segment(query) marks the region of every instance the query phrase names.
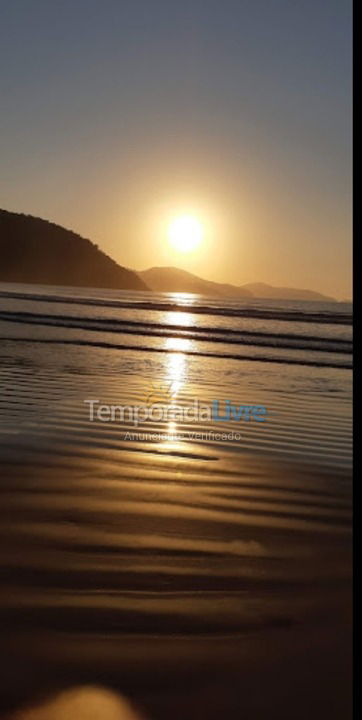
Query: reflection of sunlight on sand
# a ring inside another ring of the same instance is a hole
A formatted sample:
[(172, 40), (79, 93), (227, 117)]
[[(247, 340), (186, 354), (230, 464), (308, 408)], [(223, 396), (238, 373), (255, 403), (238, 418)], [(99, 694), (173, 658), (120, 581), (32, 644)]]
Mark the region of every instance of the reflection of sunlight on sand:
[(180, 446), (180, 443), (178, 438), (179, 432), (178, 426), (176, 422), (172, 420), (167, 423), (164, 430), (162, 439), (159, 443), (159, 447), (165, 450), (173, 450)]
[(185, 383), (185, 357), (181, 354), (172, 354), (168, 359), (166, 370), (166, 378), (169, 383), (172, 390), (172, 396), (175, 400), (177, 396)]
[(167, 427), (167, 431), (169, 435), (175, 435), (175, 434), (177, 430), (177, 423), (174, 421), (169, 421)]
[[(167, 350), (176, 350), (166, 355), (165, 362), (165, 371), (164, 378), (165, 384), (169, 385), (172, 389), (172, 400), (170, 407), (178, 405), (177, 397), (181, 390), (186, 385), (187, 375), (187, 356), (182, 352), (190, 349), (193, 345), (191, 340), (183, 338), (167, 338), (165, 341), (165, 346)], [(169, 435), (169, 439), (161, 443), (162, 446), (169, 447), (176, 442), (172, 438), (178, 433), (178, 425), (174, 420), (170, 420), (167, 424), (164, 432)]]
[(174, 350), (177, 352), (173, 352), (166, 356), (165, 377), (165, 382), (169, 384), (172, 388), (172, 395), (175, 399), (182, 387), (185, 385), (187, 376), (187, 356), (179, 351), (192, 349), (192, 341), (184, 338), (167, 338), (165, 342), (165, 347), (169, 350)]

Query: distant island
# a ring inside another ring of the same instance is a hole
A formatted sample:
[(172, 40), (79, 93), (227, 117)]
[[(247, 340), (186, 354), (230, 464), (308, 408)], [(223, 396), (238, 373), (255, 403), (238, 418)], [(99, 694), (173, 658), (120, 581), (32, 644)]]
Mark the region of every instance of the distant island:
[(0, 282), (30, 283), (82, 287), (93, 287), (114, 289), (162, 292), (185, 292), (217, 297), (252, 298), (295, 300), (332, 301), (336, 299), (311, 290), (281, 287), (276, 287), (263, 283), (251, 283), (239, 286), (205, 280), (187, 271), (173, 267), (154, 267), (144, 271), (137, 272), (121, 266), (99, 249), (97, 245), (75, 233), (49, 221), (28, 215), (0, 210)]
[(208, 281), (186, 271), (173, 267), (155, 267), (138, 273), (139, 277), (144, 280), (151, 290), (159, 292), (185, 292), (225, 297), (256, 298), (294, 300), (335, 301), (335, 298), (324, 295), (315, 291), (284, 287), (276, 287), (263, 283), (251, 283), (239, 286)]

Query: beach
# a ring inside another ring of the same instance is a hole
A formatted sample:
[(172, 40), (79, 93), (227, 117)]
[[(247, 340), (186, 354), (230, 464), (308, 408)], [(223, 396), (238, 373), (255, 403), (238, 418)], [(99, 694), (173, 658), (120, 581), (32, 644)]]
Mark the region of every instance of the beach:
[(99, 685), (129, 696), (149, 719), (192, 718), (346, 718), (350, 711), (351, 591), (351, 306), (344, 303), (290, 302), (212, 299), (183, 294), (157, 294), (6, 284), (0, 286), (0, 437), (1, 485), (0, 618), (4, 665), (0, 694), (4, 712), (56, 690), (76, 685)]

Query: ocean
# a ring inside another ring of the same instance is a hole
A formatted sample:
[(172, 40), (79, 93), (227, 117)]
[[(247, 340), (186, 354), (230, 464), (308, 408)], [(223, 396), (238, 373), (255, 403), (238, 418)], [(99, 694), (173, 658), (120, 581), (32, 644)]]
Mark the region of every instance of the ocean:
[[(332, 699), (327, 718), (337, 717), (348, 701), (351, 535), (352, 309), (351, 304), (212, 298), (177, 293), (161, 294), (40, 286), (0, 284), (0, 444), (1, 480), (0, 621), (7, 663), (1, 690), (4, 705), (11, 705), (15, 696), (27, 699), (46, 686), (88, 681), (122, 689), (141, 703), (150, 717), (202, 717), (234, 716), (265, 717), (257, 682), (265, 683), (265, 709), (272, 693), (279, 717), (283, 717), (285, 685), (279, 678), (286, 673), (292, 694), (303, 677), (306, 689), (314, 688), (315, 708), (307, 717), (319, 717), (327, 696)], [(306, 717), (305, 697), (292, 716)], [(327, 685), (329, 674), (337, 672), (341, 682)], [(18, 675), (27, 666), (26, 679)]]

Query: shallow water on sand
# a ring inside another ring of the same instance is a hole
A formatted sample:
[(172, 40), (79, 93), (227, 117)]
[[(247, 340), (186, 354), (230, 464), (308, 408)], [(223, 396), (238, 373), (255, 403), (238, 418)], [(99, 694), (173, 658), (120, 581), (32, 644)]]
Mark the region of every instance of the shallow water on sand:
[[(268, 636), (274, 663), (279, 642), (293, 664), (293, 648), (309, 632), (316, 665), (322, 635), (333, 645), (347, 649), (350, 583), (351, 345), (349, 308), (311, 303), (290, 304), (288, 309), (275, 305), (193, 302), (193, 313), (188, 298), (153, 297), (150, 308), (145, 295), (82, 291), (88, 303), (79, 304), (79, 292), (56, 288), (22, 289), (3, 286), (0, 310), (0, 437), (1, 477), (0, 622), (8, 663), (2, 693), (31, 695), (31, 689), (60, 681), (105, 681), (123, 689), (154, 687), (161, 692), (168, 672), (181, 679), (198, 668), (205, 678), (211, 667), (246, 667), (251, 657), (264, 655)], [(101, 405), (143, 406), (151, 401), (187, 409), (196, 402), (225, 411), (226, 404), (265, 407), (265, 421), (190, 417), (144, 419), (136, 426), (129, 415), (123, 422), (89, 418), (89, 400), (98, 400)], [(17, 668), (32, 662), (27, 679), (20, 682)]]

